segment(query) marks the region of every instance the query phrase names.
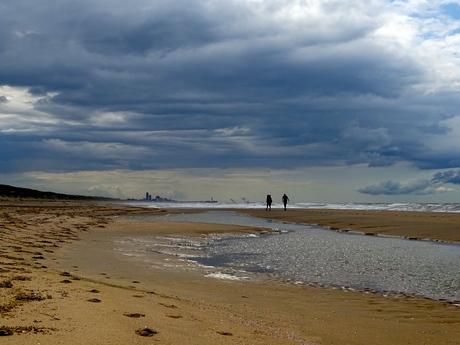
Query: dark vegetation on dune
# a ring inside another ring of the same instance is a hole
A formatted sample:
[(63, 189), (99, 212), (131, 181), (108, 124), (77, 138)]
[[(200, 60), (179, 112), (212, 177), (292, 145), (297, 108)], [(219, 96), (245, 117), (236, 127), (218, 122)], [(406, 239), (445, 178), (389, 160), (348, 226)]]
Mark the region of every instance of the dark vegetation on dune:
[(25, 188), (16, 187), (7, 185), (0, 184), (0, 197), (3, 197), (19, 199), (35, 199), (58, 200), (108, 200), (109, 198), (98, 197), (92, 196), (70, 195), (58, 193), (50, 192), (46, 192)]

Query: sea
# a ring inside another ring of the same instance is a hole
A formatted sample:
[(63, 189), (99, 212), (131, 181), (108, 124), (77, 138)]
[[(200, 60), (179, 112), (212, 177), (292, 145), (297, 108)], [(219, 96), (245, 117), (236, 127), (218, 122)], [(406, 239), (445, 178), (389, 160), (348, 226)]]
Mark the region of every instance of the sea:
[[(265, 208), (264, 203), (167, 203), (129, 202), (134, 206), (169, 208), (185, 208), (182, 214), (143, 217), (144, 221), (153, 220), (241, 225), (267, 229), (264, 233), (239, 235), (231, 234), (198, 237), (125, 237), (118, 242), (119, 251), (135, 258), (142, 250), (144, 258), (157, 253), (178, 257), (190, 266), (204, 268), (203, 273), (211, 279), (247, 280), (254, 274), (273, 276), (291, 284), (309, 285), (363, 291), (394, 297), (411, 296), (443, 301), (460, 306), (460, 244), (425, 241), (415, 241), (402, 238), (363, 235), (337, 232), (313, 225), (297, 224), (257, 218), (239, 214), (227, 209)], [(419, 211), (446, 212), (460, 212), (460, 204), (420, 204), (414, 203), (362, 204), (290, 203), (288, 208)], [(204, 208), (204, 213), (186, 213), (186, 208)]]
[[(296, 203), (289, 203), (288, 207), (294, 209), (332, 209), (355, 210), (407, 211), (448, 212), (460, 212), (460, 203), (324, 203), (302, 202)], [(204, 201), (188, 202), (161, 202), (139, 201), (129, 201), (128, 204), (134, 206), (158, 208), (203, 208), (220, 209), (231, 208), (240, 209), (265, 208), (265, 202), (240, 202), (228, 203)], [(281, 203), (278, 204), (274, 203), (273, 208), (282, 207)]]

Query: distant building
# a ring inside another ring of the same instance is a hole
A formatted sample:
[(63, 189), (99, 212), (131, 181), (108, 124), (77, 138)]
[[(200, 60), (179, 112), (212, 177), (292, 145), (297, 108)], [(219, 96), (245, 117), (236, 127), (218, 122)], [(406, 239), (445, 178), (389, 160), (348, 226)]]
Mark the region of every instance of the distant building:
[(145, 193), (145, 198), (141, 200), (149, 201), (160, 202), (175, 202), (177, 201), (168, 198), (162, 197), (158, 195), (154, 197), (148, 192)]

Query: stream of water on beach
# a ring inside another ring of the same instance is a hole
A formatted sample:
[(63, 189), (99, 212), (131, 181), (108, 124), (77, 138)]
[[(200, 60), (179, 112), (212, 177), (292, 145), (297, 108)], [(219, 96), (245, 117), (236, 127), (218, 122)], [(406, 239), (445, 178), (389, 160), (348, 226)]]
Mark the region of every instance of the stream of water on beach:
[(403, 294), (460, 303), (460, 245), (425, 241), (413, 241), (404, 239), (341, 233), (314, 226), (285, 223), (251, 217), (232, 212), (218, 211), (212, 211), (203, 213), (170, 215), (150, 218), (165, 221), (229, 224), (268, 228), (269, 232), (256, 235), (208, 236), (205, 241), (189, 238), (163, 238), (161, 242), (154, 238), (146, 239), (135, 238), (125, 240), (124, 251), (130, 246), (138, 246), (141, 242), (145, 251), (181, 256), (194, 263), (215, 268), (215, 272), (233, 272), (236, 277), (244, 272), (252, 272), (272, 274), (291, 282), (365, 290), (386, 294)]

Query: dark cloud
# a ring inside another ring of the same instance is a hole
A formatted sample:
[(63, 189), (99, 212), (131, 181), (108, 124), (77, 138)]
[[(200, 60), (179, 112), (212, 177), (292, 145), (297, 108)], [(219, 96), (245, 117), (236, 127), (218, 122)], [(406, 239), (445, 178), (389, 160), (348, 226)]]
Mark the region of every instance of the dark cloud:
[(434, 174), (432, 181), (435, 182), (447, 183), (456, 184), (460, 184), (460, 170), (448, 170), (450, 171), (440, 172)]
[(164, 56), (178, 49), (189, 49), (214, 42), (218, 40), (216, 29), (218, 23), (211, 18), (204, 16), (200, 8), (191, 8), (185, 11), (181, 8), (160, 8), (153, 11), (149, 17), (137, 22), (128, 17), (112, 16), (102, 13), (86, 17), (83, 22), (69, 23), (72, 27), (80, 27), (78, 38), (83, 47), (89, 52), (108, 56), (129, 54), (147, 56), (150, 52)]
[(439, 172), (434, 174), (432, 179), (429, 180), (425, 179), (412, 180), (403, 182), (397, 182), (389, 180), (376, 185), (367, 186), (358, 190), (360, 193), (374, 195), (425, 195), (449, 192), (454, 191), (447, 187), (443, 186), (443, 184), (460, 184), (460, 170), (448, 170), (450, 171)]
[(358, 190), (359, 192), (364, 194), (379, 195), (404, 195), (411, 194), (415, 195), (434, 194), (430, 181), (426, 180), (418, 180), (405, 183), (396, 182), (389, 180), (376, 185), (370, 186)]
[[(3, 4), (0, 13), (0, 79), (3, 85), (24, 90), (22, 104), (13, 109), (4, 92), (0, 99), (0, 114), (9, 114), (6, 122), (2, 120), (0, 140), (3, 144), (0, 171), (115, 169), (149, 169), (199, 167), (290, 167), (363, 164), (374, 167), (389, 166), (401, 161), (409, 162), (421, 168), (454, 168), (460, 165), (456, 152), (434, 147), (437, 138), (444, 138), (455, 130), (446, 120), (457, 117), (460, 100), (456, 92), (437, 90), (431, 93), (424, 86), (435, 84), (425, 57), (417, 55), (418, 37), (409, 45), (400, 37), (385, 36), (386, 20), (393, 14), (379, 5), (357, 1), (349, 4), (314, 2), (299, 9), (290, 2), (233, 2), (211, 3), (204, 1), (141, 1), (134, 4), (118, 1), (99, 1), (57, 2), (44, 0), (38, 9), (32, 1), (10, 2)], [(390, 182), (379, 187), (381, 191), (414, 193), (423, 187), (395, 185)], [(377, 187), (362, 192), (378, 193)]]

